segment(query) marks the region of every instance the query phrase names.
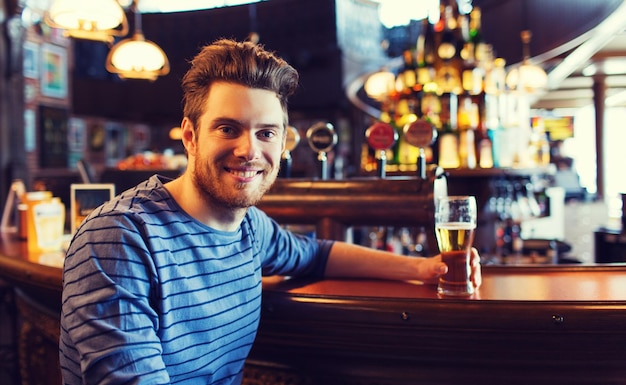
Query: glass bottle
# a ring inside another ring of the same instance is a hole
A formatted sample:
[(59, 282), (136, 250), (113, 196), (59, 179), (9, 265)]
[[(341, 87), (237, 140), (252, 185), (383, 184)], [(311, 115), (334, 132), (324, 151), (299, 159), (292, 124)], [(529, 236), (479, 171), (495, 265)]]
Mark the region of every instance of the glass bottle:
[(451, 5), (456, 2), (447, 3), (442, 1), (442, 10), (443, 28), (439, 34), (437, 50), (436, 69), (436, 82), (440, 92), (460, 94), (462, 89), (461, 76), (461, 69), (462, 65), (460, 53), (463, 43), (457, 17), (455, 15), (456, 6)]
[(439, 166), (443, 168), (456, 168), (460, 167), (459, 150), (459, 144), (457, 120), (457, 110), (458, 104), (457, 95), (449, 92), (441, 95), (441, 111), (440, 115), (441, 125), (441, 130), (438, 136), (438, 153), (439, 157), (438, 162)]

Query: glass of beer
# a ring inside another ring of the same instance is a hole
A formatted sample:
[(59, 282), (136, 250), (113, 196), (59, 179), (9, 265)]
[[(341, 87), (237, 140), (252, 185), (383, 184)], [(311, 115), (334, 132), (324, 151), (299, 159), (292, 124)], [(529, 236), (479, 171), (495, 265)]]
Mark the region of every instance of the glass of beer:
[(435, 228), (438, 245), (442, 260), (448, 267), (448, 272), (440, 277), (438, 285), (438, 294), (446, 296), (467, 296), (473, 294), (474, 288), (470, 278), (471, 274), (470, 258), (477, 218), (477, 207), (475, 197), (471, 196), (450, 196), (438, 198), (435, 216)]

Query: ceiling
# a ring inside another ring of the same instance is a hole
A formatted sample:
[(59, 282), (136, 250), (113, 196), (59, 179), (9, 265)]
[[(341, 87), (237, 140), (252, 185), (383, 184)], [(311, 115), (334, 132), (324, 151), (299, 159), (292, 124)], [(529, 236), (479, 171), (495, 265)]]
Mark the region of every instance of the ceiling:
[[(594, 104), (594, 82), (606, 85), (606, 106), (626, 106), (626, 0), (596, 0), (592, 1), (562, 0), (539, 1), (527, 0), (474, 0), (488, 9), (482, 13), (491, 12), (492, 34), (495, 40), (513, 30), (530, 29), (533, 33), (531, 44), (531, 61), (542, 66), (548, 74), (548, 90), (536, 96), (533, 109), (577, 108)], [(493, 44), (498, 48), (503, 49), (503, 43), (499, 45)], [(514, 49), (521, 49), (521, 42)], [(587, 71), (595, 68), (595, 74)], [(512, 60), (506, 63), (515, 63), (519, 61)], [(506, 44), (510, 46), (510, 37)]]
[[(505, 16), (507, 6), (517, 7), (516, 18), (528, 26), (532, 25), (532, 20), (541, 20), (537, 13), (543, 14), (555, 12), (554, 19), (557, 24), (560, 18), (567, 18), (568, 14), (564, 7), (572, 8), (569, 12), (588, 14), (591, 24), (586, 31), (578, 31), (578, 35), (570, 36), (571, 40), (557, 46), (543, 45), (552, 48), (533, 57), (534, 61), (544, 67), (549, 77), (549, 87), (547, 91), (537, 95), (532, 107), (537, 109), (576, 108), (592, 105), (594, 101), (594, 82), (603, 83), (606, 87), (607, 106), (626, 106), (626, 1), (619, 0), (567, 1), (550, 0), (547, 2), (542, 0), (473, 0), (474, 4), (494, 11), (498, 19), (508, 23), (503, 27), (512, 27)], [(548, 30), (544, 31), (541, 27), (531, 27), (544, 35), (537, 37), (545, 40), (554, 33)], [(159, 0), (141, 0), (140, 4), (157, 7)], [(594, 12), (608, 6), (608, 15)], [(242, 1), (223, 1), (224, 5), (231, 3), (241, 3)], [(593, 7), (593, 12), (580, 6)], [(595, 68), (595, 73), (587, 72), (590, 68)]]
[[(571, 56), (571, 63), (565, 62), (566, 57), (549, 61), (544, 64), (548, 72), (551, 83), (548, 91), (540, 95), (532, 107), (545, 109), (581, 107), (590, 105), (594, 103), (594, 81), (604, 82), (606, 89), (606, 107), (617, 106), (626, 106), (626, 33), (621, 32), (599, 41), (588, 47), (597, 51), (588, 59), (581, 58), (577, 61), (575, 56)], [(554, 71), (561, 70), (572, 73), (563, 79)], [(588, 74), (586, 70), (596, 70)]]
[[(486, 41), (493, 43), (498, 55), (506, 58), (508, 65), (521, 62), (522, 49), (518, 33), (524, 29), (530, 29), (534, 35), (530, 45), (531, 61), (543, 66), (549, 76), (549, 89), (536, 97), (532, 107), (538, 109), (577, 108), (594, 104), (594, 82), (603, 82), (606, 87), (606, 106), (626, 106), (626, 0), (473, 0), (473, 4), (483, 9), (483, 28)], [(241, 0), (222, 0), (210, 5), (215, 6), (241, 2)], [(596, 67), (596, 75), (590, 75), (584, 70), (592, 64)], [(149, 8), (155, 0), (141, 0), (140, 4)], [(28, 0), (34, 2), (47, 0)], [(206, 6), (208, 0), (202, 0)]]

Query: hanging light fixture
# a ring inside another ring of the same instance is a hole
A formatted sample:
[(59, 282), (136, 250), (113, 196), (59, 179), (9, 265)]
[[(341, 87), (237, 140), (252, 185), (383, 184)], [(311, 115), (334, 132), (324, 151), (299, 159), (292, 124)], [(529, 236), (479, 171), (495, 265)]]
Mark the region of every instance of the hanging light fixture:
[(506, 78), (506, 84), (511, 89), (524, 91), (533, 94), (546, 88), (548, 80), (545, 70), (540, 66), (530, 63), (529, 45), (532, 35), (531, 31), (525, 30), (520, 33), (523, 46), (523, 52), (524, 54), (522, 64), (518, 67), (512, 69), (508, 74)]
[(158, 76), (162, 76), (168, 74), (170, 69), (168, 58), (162, 49), (156, 44), (145, 39), (141, 26), (141, 15), (138, 6), (138, 0), (134, 0), (132, 5), (135, 15), (135, 31), (132, 37), (121, 41), (112, 47), (107, 57), (105, 67), (109, 72), (118, 74), (121, 78), (142, 79), (154, 81)]
[(46, 23), (52, 27), (57, 28), (64, 29), (66, 34), (70, 37), (81, 39), (103, 41), (108, 43), (112, 43), (114, 38), (124, 36), (128, 33), (128, 25), (124, 10), (116, 0), (53, 0), (48, 11), (45, 14), (44, 19)]
[(375, 100), (382, 101), (394, 90), (395, 86), (395, 75), (391, 71), (384, 69), (380, 71), (376, 72), (369, 76), (365, 82), (364, 86), (364, 90), (367, 96)]

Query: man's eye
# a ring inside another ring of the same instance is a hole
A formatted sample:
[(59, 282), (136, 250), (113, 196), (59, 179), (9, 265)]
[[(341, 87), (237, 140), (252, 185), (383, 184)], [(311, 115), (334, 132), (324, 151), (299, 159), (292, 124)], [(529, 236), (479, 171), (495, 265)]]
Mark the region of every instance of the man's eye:
[(264, 139), (272, 139), (276, 137), (277, 136), (275, 132), (273, 131), (263, 131), (259, 133), (259, 136)]
[(233, 127), (227, 126), (221, 126), (220, 128), (219, 126), (219, 131), (225, 134), (229, 134), (230, 135), (234, 133), (235, 133), (235, 129)]
[(262, 136), (265, 138), (272, 138), (276, 136), (276, 133), (272, 131), (265, 131), (261, 133), (261, 137)]

